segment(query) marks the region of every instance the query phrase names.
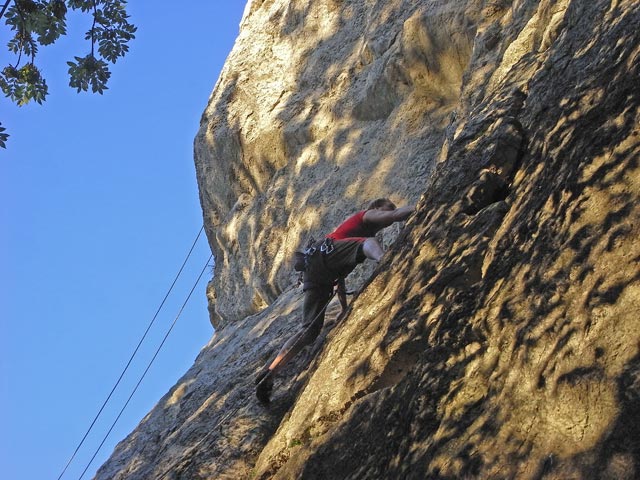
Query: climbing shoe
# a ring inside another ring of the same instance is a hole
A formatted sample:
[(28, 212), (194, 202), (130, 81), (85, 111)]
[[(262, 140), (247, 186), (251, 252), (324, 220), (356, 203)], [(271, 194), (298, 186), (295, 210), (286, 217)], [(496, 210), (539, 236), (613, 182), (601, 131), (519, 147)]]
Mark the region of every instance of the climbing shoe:
[(254, 382), (257, 386), (270, 372), (271, 371), (267, 368), (269, 367), (264, 367), (261, 371), (256, 377), (254, 381)]
[(270, 372), (266, 372), (257, 385), (256, 390), (256, 396), (259, 401), (264, 404), (269, 404), (270, 400), (270, 396), (273, 388), (273, 380), (272, 376)]

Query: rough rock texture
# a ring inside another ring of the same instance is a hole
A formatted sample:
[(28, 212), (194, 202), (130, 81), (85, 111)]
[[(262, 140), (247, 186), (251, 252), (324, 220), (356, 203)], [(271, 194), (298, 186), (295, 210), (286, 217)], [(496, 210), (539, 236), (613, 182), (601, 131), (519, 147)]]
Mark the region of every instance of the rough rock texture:
[[(196, 142), (196, 164), (207, 231), (218, 261), (210, 291), (217, 333), (179, 383), (117, 448), (96, 479), (203, 478), (405, 478), (632, 479), (640, 477), (640, 209), (638, 199), (640, 188), (640, 2), (630, 0), (316, 1), (255, 0), (249, 4), (237, 42), (208, 104)], [(399, 202), (419, 200), (417, 213), (387, 240), (395, 239), (378, 268), (359, 272), (359, 291), (345, 320), (336, 325), (337, 306), (332, 304), (322, 336), (277, 381), (273, 404), (266, 410), (254, 400), (252, 377), (298, 323), (302, 297), (287, 263), (289, 255), (310, 234), (318, 236), (369, 198), (390, 193)]]
[(241, 32), (209, 102), (195, 142), (196, 167), (208, 237), (219, 266), (210, 289), (214, 327), (222, 327), (268, 306), (292, 281), (290, 257), (311, 236), (319, 238), (355, 209), (380, 196), (392, 196), (399, 204), (417, 200), (424, 190), (460, 90), (462, 76), (472, 52), (477, 7), (445, 1), (430, 2), (429, 10), (418, 1), (360, 1), (347, 2), (325, 1), (310, 2), (256, 1), (249, 3)]

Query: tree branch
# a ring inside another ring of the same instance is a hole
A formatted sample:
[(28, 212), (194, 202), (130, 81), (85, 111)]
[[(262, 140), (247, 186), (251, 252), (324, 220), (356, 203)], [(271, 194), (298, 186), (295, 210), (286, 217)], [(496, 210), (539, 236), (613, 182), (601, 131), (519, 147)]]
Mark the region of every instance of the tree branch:
[(2, 19), (4, 15), (6, 10), (11, 2), (11, 0), (7, 0), (2, 8), (2, 10), (0, 14), (0, 19)]
[[(14, 68), (18, 68), (20, 64), (22, 55), (24, 51), (25, 33), (26, 29), (25, 28), (26, 22), (23, 11), (20, 9), (20, 5), (16, 2), (16, 9), (21, 20), (22, 23), (19, 27), (18, 25), (17, 34), (19, 37), (19, 52), (18, 59)], [(6, 6), (10, 0), (8, 0)]]
[(95, 34), (95, 27), (97, 19), (97, 3), (95, 0), (93, 3), (93, 23), (91, 29), (91, 56), (94, 57)]

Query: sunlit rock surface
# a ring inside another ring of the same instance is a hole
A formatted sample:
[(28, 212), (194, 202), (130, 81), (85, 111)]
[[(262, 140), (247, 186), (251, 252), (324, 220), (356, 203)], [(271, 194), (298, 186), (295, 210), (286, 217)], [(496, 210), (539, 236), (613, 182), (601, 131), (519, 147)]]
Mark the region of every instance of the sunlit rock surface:
[(462, 76), (471, 56), (476, 26), (477, 6), (456, 2), (427, 2), (403, 1), (355, 2), (253, 2), (248, 6), (239, 37), (206, 108), (195, 143), (196, 167), (207, 232), (218, 264), (211, 290), (214, 325), (225, 326), (264, 308), (292, 283), (291, 254), (312, 236), (318, 238), (368, 201), (389, 195), (398, 203), (415, 202), (425, 189), (460, 91)]
[[(207, 233), (217, 259), (215, 278), (208, 291), (216, 334), (181, 380), (117, 448), (96, 479), (304, 478), (403, 478), (634, 479), (640, 477), (640, 222), (639, 195), (640, 3), (632, 0), (494, 1), (252, 1), (247, 7), (239, 37), (206, 108), (195, 144), (196, 167)], [(311, 234), (317, 238), (371, 198), (388, 195), (399, 203), (418, 202), (417, 214), (384, 238), (390, 249), (379, 266), (360, 269), (351, 283), (359, 291), (346, 318), (337, 324), (338, 305), (331, 305), (322, 336), (277, 379), (272, 406), (264, 408), (253, 398), (253, 377), (298, 325), (302, 296), (288, 258)]]

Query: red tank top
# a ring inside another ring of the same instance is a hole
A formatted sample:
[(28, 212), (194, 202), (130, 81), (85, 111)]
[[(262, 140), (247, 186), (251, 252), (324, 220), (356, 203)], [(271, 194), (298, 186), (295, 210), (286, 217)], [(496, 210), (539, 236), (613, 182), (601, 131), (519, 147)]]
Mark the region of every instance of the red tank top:
[(363, 218), (366, 212), (366, 209), (355, 214), (348, 218), (326, 237), (336, 240), (360, 240), (364, 241), (367, 238), (374, 237), (377, 232), (375, 227), (365, 224)]

